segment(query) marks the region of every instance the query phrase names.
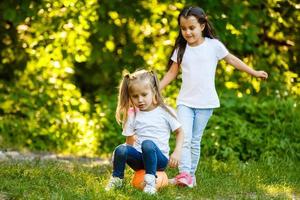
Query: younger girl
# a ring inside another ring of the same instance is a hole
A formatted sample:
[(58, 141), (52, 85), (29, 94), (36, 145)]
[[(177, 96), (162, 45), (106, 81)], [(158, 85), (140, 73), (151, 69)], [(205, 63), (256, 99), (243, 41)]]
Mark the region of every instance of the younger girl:
[[(146, 173), (144, 179), (145, 185), (144, 192), (151, 194), (156, 193), (155, 183), (156, 173), (157, 170), (165, 170), (168, 164), (172, 167), (177, 166), (179, 161), (181, 148), (183, 141), (183, 133), (180, 124), (174, 115), (164, 103), (161, 95), (159, 91), (159, 83), (155, 73), (144, 70), (140, 70), (132, 74), (125, 75), (121, 83), (119, 91), (118, 105), (116, 113), (116, 118), (119, 123), (123, 123), (123, 135), (126, 136), (126, 144), (121, 144), (115, 149), (113, 159), (113, 172), (108, 184), (105, 189), (108, 191), (113, 188), (121, 186), (123, 182), (125, 166), (126, 162), (134, 171), (145, 169)], [(177, 132), (176, 139), (176, 147), (169, 160), (169, 140), (171, 131)]]
[(253, 76), (264, 79), (268, 77), (267, 73), (263, 71), (257, 71), (249, 67), (238, 58), (231, 54), (221, 42), (215, 38), (212, 27), (209, 22), (206, 15), (202, 9), (198, 7), (189, 7), (182, 10), (178, 17), (178, 22), (180, 29), (169, 63), (169, 69), (161, 82), (161, 89), (167, 86), (170, 82), (176, 78), (180, 68), (182, 72), (182, 83), (180, 92), (177, 98), (177, 107), (179, 120), (182, 124), (185, 135), (184, 143), (182, 149), (182, 155), (184, 155), (180, 161), (179, 166), (179, 170), (180, 174), (175, 178), (175, 183), (180, 185), (192, 187), (196, 185), (195, 172), (197, 168), (200, 157), (200, 145), (203, 131), (207, 123), (213, 112), (213, 109), (219, 107), (220, 105), (217, 93), (215, 89), (215, 73), (217, 64), (219, 60), (224, 59), (227, 63), (232, 65), (239, 70), (244, 71)]

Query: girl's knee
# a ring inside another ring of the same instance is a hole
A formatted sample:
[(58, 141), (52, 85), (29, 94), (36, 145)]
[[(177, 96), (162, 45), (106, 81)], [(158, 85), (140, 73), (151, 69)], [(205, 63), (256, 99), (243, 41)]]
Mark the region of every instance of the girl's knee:
[(153, 141), (149, 140), (144, 140), (142, 143), (141, 147), (143, 152), (145, 151), (154, 150), (155, 149), (155, 145)]
[(125, 156), (127, 153), (127, 148), (126, 144), (122, 144), (117, 147), (116, 148), (114, 152), (114, 155), (117, 156)]

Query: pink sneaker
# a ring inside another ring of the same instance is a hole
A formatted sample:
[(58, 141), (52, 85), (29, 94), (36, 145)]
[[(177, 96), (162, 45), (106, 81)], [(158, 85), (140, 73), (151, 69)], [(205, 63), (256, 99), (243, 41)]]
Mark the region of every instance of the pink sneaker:
[(189, 173), (185, 172), (183, 172), (181, 173), (175, 177), (175, 184), (179, 186), (192, 188), (194, 186), (193, 182), (193, 178), (192, 177)]

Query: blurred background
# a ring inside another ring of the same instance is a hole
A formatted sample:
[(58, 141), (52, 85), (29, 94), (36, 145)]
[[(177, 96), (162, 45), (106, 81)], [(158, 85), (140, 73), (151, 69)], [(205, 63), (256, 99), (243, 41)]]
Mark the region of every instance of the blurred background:
[[(187, 1), (111, 0), (107, 1), (93, 0), (27, 0), (17, 1), (9, 0), (0, 2), (0, 149), (12, 149), (24, 151), (52, 152), (84, 156), (102, 156), (109, 155), (115, 146), (125, 141), (121, 133), (121, 128), (115, 121), (115, 112), (117, 100), (118, 86), (124, 70), (132, 72), (138, 68), (154, 69), (159, 75), (159, 79), (168, 70), (166, 66), (178, 32), (177, 16), (182, 8), (187, 5), (201, 6), (205, 11), (216, 30), (219, 39), (226, 45), (229, 50), (253, 68), (267, 71), (270, 78), (266, 81), (261, 81), (237, 70), (223, 62), (219, 63), (216, 76), (216, 84), (221, 103), (221, 108), (216, 109), (206, 129), (202, 143), (202, 155), (220, 160), (237, 159), (245, 161), (276, 157), (300, 160), (300, 111), (299, 107), (300, 87), (300, 3), (295, 0), (203, 0)], [(180, 77), (163, 91), (167, 103), (174, 107), (180, 84)]]

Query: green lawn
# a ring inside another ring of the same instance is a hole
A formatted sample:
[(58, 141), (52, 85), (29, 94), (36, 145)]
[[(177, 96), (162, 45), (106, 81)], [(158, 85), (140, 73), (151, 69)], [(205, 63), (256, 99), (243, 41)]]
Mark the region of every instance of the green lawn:
[[(105, 192), (104, 187), (111, 173), (111, 166), (96, 166), (79, 163), (66, 163), (35, 160), (36, 161), (12, 161), (0, 162), (0, 199), (73, 199), (112, 199), (116, 200), (123, 199), (156, 199), (169, 200), (213, 199), (300, 199), (300, 162), (264, 161), (244, 163), (236, 162), (229, 162), (227, 163), (209, 160), (201, 162), (197, 177), (199, 183), (197, 187), (192, 189), (169, 186), (163, 189), (156, 196), (150, 196), (131, 187), (129, 178), (133, 175), (131, 170), (126, 171), (127, 182), (125, 186), (119, 190), (111, 192)], [(168, 169), (167, 173), (170, 177), (177, 172), (173, 169)]]

